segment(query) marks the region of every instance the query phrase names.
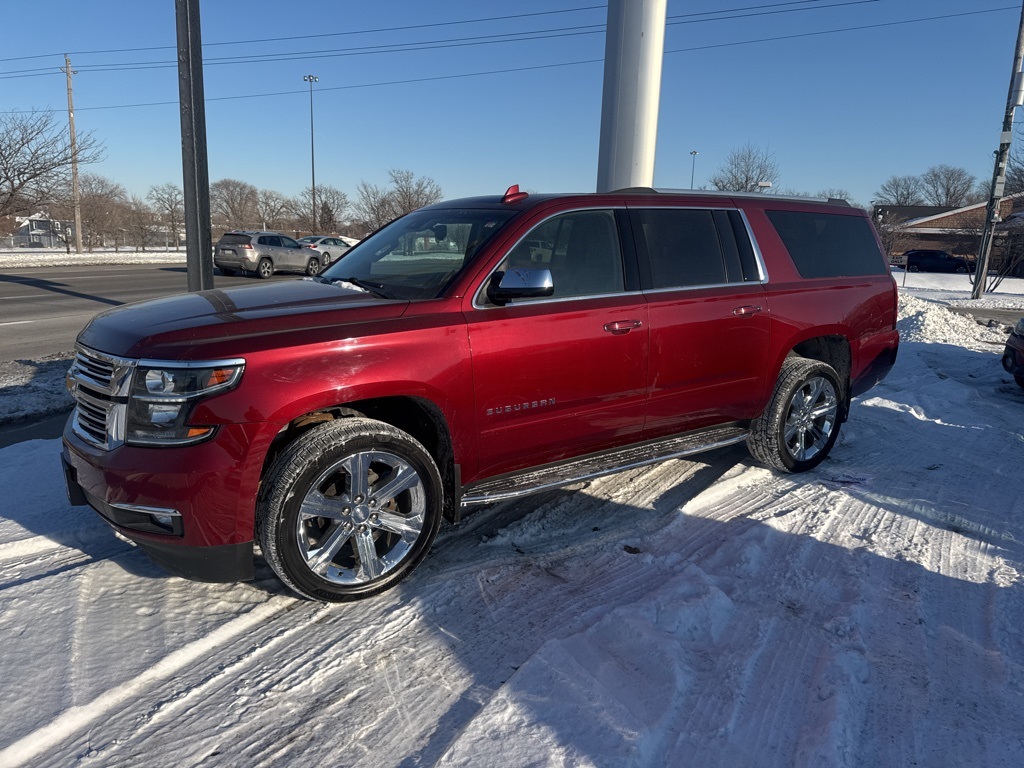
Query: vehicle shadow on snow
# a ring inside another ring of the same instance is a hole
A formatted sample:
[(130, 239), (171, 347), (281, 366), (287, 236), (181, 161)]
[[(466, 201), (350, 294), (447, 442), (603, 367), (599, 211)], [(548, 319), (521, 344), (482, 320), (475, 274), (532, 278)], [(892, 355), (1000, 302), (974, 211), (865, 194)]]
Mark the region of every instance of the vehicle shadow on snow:
[[(823, 498), (829, 494), (829, 465), (802, 477), (786, 494), (772, 488), (748, 507), (742, 494), (726, 496), (712, 515), (705, 504), (689, 515), (684, 507), (739, 463), (754, 464), (735, 450), (711, 458), (702, 470), (641, 506), (599, 498), (595, 487), (518, 502), (499, 516), (506, 529), (483, 526), (465, 539), (449, 539), (400, 590), (399, 602), (423, 605), (420, 621), (432, 626), (473, 682), (439, 717), (427, 743), (400, 765), (520, 765), (559, 762), (603, 766), (646, 765), (841, 765), (854, 753), (861, 764), (1014, 764), (1024, 759), (1024, 747), (1014, 734), (1024, 696), (1024, 657), (1015, 626), (1024, 602), (1020, 576), (1011, 568), (967, 567), (913, 528), (899, 528), (909, 500), (894, 496), (876, 512), (878, 543), (849, 536), (849, 547), (822, 542), (808, 530), (794, 535), (771, 521), (792, 514), (812, 518), (843, 513), (790, 497), (815, 485)], [(968, 510), (959, 516), (962, 536), (972, 537), (986, 525)], [(413, 706), (393, 693), (387, 709)], [(976, 546), (959, 541), (973, 562)]]

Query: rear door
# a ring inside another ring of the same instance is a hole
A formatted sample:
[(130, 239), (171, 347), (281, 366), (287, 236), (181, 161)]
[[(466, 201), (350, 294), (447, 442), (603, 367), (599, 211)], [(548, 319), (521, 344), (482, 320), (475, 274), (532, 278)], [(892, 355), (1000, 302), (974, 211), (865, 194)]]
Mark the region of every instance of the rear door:
[(747, 420), (753, 416), (761, 398), (769, 354), (769, 310), (763, 285), (764, 269), (754, 249), (743, 217), (737, 210), (701, 208), (631, 208), (630, 215), (639, 258), (642, 285), (649, 304), (651, 333), (649, 398), (645, 436), (656, 437), (722, 423)]
[(288, 237), (282, 235), (280, 237), (282, 265), (291, 270), (304, 271), (309, 257), (313, 255), (312, 251), (303, 247), (296, 241)]
[(483, 286), (469, 304), (467, 314), (476, 397), (481, 475), (488, 476), (593, 452), (635, 440), (643, 428), (648, 347), (648, 312), (638, 285), (631, 247), (620, 240), (620, 226), (627, 223), (623, 211), (590, 209), (565, 212), (540, 221), (520, 239), (492, 274), (510, 269), (549, 269), (554, 286), (553, 297), (518, 301), (499, 306), (488, 300)]

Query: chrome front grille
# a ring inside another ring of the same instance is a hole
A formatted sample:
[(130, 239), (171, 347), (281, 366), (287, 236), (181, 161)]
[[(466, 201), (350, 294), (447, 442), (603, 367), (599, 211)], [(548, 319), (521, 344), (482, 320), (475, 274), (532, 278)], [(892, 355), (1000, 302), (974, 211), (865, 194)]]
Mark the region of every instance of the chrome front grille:
[(76, 349), (76, 357), (67, 375), (67, 386), (76, 402), (76, 406), (72, 423), (72, 431), (86, 442), (102, 449), (109, 450), (123, 443), (127, 402), (132, 372), (137, 364), (135, 360), (110, 356), (79, 345)]

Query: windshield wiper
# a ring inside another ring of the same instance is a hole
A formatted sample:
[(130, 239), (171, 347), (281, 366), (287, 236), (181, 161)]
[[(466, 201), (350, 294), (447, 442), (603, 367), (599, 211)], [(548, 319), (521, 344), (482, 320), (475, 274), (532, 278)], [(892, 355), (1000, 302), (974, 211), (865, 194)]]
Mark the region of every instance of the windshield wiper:
[(395, 298), (387, 292), (382, 284), (372, 282), (356, 277), (345, 277), (343, 278), (334, 278), (329, 281), (333, 283), (348, 283), (381, 298), (388, 299)]

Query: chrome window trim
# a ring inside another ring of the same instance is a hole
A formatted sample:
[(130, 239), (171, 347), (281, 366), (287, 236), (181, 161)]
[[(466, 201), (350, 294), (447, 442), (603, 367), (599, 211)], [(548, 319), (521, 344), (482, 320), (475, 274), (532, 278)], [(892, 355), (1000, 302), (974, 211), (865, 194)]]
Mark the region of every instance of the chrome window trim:
[(758, 243), (754, 236), (751, 226), (744, 210), (734, 206), (669, 205), (664, 203), (657, 205), (638, 205), (628, 206), (626, 210), (687, 210), (737, 212), (741, 218), (754, 254), (759, 277), (757, 281), (740, 281), (712, 284), (690, 285), (665, 288), (650, 289), (644, 293), (659, 293), (667, 291), (692, 290), (748, 285), (766, 284), (768, 280), (767, 271)]
[[(649, 209), (670, 210), (689, 210), (737, 212), (742, 221), (752, 249), (759, 277), (759, 281), (742, 281), (702, 285), (683, 286), (634, 291), (625, 291), (612, 293), (569, 297), (554, 297), (542, 299), (529, 299), (518, 302), (510, 302), (501, 306), (481, 303), (481, 298), (485, 295), (487, 286), (500, 265), (501, 260), (485, 277), (474, 296), (472, 307), (479, 310), (490, 310), (518, 306), (564, 302), (623, 296), (630, 296), (681, 291), (689, 291), (746, 285), (766, 285), (769, 281), (767, 270), (760, 247), (755, 237), (748, 218), (744, 210), (734, 206), (672, 205), (663, 203), (654, 205), (644, 205), (634, 204), (607, 206), (589, 206), (558, 211), (540, 220), (509, 247), (505, 252), (505, 257), (528, 237), (532, 232), (552, 219), (565, 214), (589, 211), (625, 211)], [(620, 260), (623, 255), (620, 248)]]

